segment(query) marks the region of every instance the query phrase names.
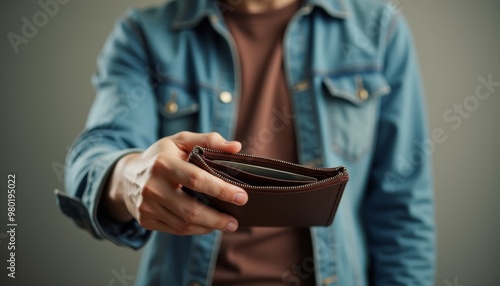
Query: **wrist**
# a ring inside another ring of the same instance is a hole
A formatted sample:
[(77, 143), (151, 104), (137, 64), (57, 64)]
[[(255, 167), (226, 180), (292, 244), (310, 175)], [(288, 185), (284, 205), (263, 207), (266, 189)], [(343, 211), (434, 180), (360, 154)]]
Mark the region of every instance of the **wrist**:
[(101, 198), (102, 204), (105, 211), (110, 218), (118, 222), (123, 223), (130, 221), (134, 218), (128, 209), (124, 199), (125, 194), (129, 185), (127, 182), (128, 178), (127, 174), (131, 173), (130, 169), (133, 164), (132, 160), (141, 154), (139, 153), (130, 153), (120, 158), (115, 165), (108, 179)]

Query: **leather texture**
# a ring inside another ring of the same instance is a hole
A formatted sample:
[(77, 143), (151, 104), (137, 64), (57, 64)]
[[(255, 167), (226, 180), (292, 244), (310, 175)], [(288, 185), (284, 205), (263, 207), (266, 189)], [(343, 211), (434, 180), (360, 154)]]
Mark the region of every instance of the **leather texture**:
[(189, 156), (189, 161), (213, 175), (242, 188), (248, 193), (249, 199), (246, 205), (240, 206), (221, 201), (208, 195), (183, 187), (184, 191), (202, 203), (233, 216), (238, 220), (240, 226), (306, 227), (315, 226), (327, 226), (331, 224), (349, 178), (347, 170), (344, 166), (332, 168), (315, 168), (273, 159), (237, 153), (228, 153), (195, 146)]

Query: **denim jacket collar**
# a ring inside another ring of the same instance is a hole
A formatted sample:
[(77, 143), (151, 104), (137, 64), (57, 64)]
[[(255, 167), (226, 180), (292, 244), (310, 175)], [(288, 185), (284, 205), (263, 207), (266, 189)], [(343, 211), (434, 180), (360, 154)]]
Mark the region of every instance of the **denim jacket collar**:
[(303, 5), (315, 6), (322, 9), (329, 15), (332, 17), (340, 19), (344, 19), (348, 17), (349, 16), (349, 12), (344, 2), (344, 0), (305, 0)]
[[(178, 11), (172, 25), (173, 29), (179, 29), (192, 27), (196, 25), (204, 18), (212, 15), (216, 16), (220, 16), (220, 10), (218, 6), (226, 5), (219, 1), (207, 0), (185, 0), (179, 1), (177, 7)], [(344, 0), (304, 0), (303, 6), (315, 6), (324, 10), (329, 16), (340, 19), (344, 19), (348, 17), (349, 13), (344, 3)]]

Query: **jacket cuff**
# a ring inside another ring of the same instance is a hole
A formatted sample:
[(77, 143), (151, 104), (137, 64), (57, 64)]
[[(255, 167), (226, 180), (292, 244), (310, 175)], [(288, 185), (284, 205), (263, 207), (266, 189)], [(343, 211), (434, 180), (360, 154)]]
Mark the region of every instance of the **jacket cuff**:
[(99, 207), (102, 192), (115, 165), (120, 158), (128, 154), (143, 151), (139, 149), (128, 149), (108, 153), (95, 159), (90, 168), (88, 174), (87, 182), (88, 182), (86, 189), (81, 199), (81, 203), (88, 212), (93, 232), (99, 237), (103, 237), (108, 239), (118, 245), (130, 247), (137, 250), (145, 244), (151, 232), (140, 226), (136, 220), (134, 219), (127, 223), (120, 223), (113, 220), (109, 217), (103, 209)]

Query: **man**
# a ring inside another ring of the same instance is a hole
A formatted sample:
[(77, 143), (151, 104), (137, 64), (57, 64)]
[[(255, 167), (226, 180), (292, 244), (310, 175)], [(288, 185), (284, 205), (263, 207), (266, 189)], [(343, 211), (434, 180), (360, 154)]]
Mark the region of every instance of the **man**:
[[(86, 126), (69, 153), (66, 186), (71, 197), (59, 197), (60, 208), (97, 237), (137, 249), (148, 242), (138, 276), (139, 285), (432, 285), (434, 272), (434, 224), (430, 159), (420, 151), (426, 135), (423, 100), (414, 51), (406, 24), (396, 8), (385, 3), (357, 0), (191, 1), (170, 1), (159, 7), (139, 11), (133, 10), (118, 23), (105, 46), (99, 61), (99, 70), (94, 79), (97, 95)], [(199, 204), (180, 190), (182, 185), (237, 205), (244, 205), (249, 199), (245, 191), (212, 176), (187, 162), (187, 156), (194, 144), (229, 152), (239, 151), (317, 166), (347, 165), (351, 178), (332, 226), (306, 229), (274, 228), (239, 228), (235, 218)]]

